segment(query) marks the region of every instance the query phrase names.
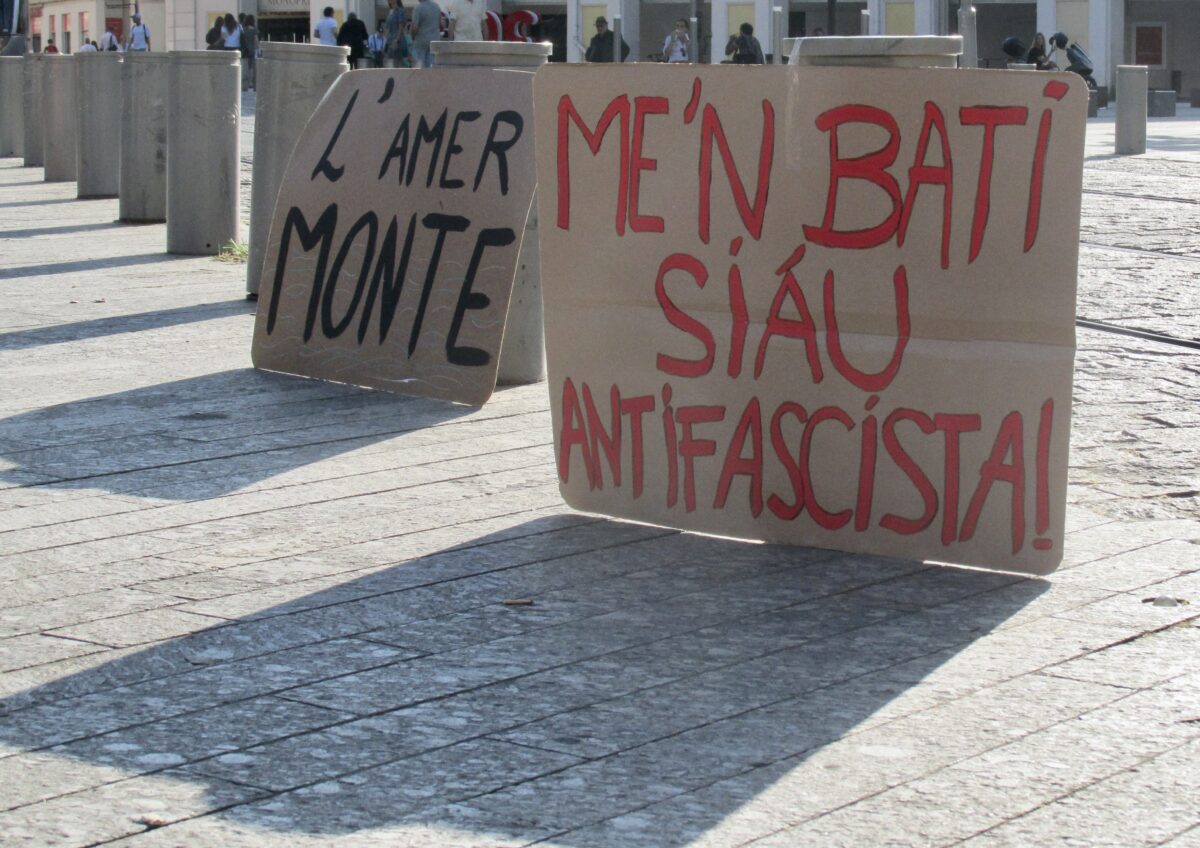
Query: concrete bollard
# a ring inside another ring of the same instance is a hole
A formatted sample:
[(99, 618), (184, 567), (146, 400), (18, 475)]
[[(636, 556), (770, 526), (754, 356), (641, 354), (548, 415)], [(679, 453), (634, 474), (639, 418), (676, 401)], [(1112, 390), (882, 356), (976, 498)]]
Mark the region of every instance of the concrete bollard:
[(789, 63), (812, 66), (913, 67), (934, 67), (957, 68), (963, 40), (958, 36), (847, 36), (843, 37), (813, 37), (794, 39)]
[(870, 11), (866, 9), (860, 10), (860, 35), (870, 35)]
[[(505, 329), (498, 360), (498, 384), (517, 385), (543, 381), (546, 375), (538, 239), (537, 203), (536, 194), (527, 221), (513, 286)], [(469, 67), (512, 68), (534, 70), (548, 61), (552, 46), (548, 43), (488, 42), (444, 42), (433, 42), (434, 68)], [(620, 38), (614, 38), (615, 51), (619, 57)]]
[(121, 115), (121, 54), (114, 51), (78, 53), (75, 59), (75, 93), (77, 112), (78, 142), (76, 146), (77, 194), (78, 198), (117, 197), (119, 190)]
[(24, 115), (23, 92), (24, 83), (23, 56), (2, 56), (0, 60), (0, 157), (23, 156), (24, 146)]
[(963, 50), (960, 60), (960, 68), (976, 69), (979, 65), (977, 30), (977, 15), (974, 6), (962, 6), (958, 11), (958, 31), (963, 40)]
[(240, 135), (240, 54), (236, 51), (170, 51), (168, 69), (166, 198), (168, 254), (215, 255), (227, 244), (239, 240)]
[(161, 222), (166, 220), (167, 100), (169, 58), (166, 53), (126, 52), (121, 65), (121, 132), (119, 182), (119, 219), (126, 222)]
[(41, 67), (46, 58), (45, 54), (27, 54), (23, 60), (23, 97), (24, 117), (23, 162), (25, 167), (41, 167), (44, 163), (44, 110), (43, 89), (44, 75)]
[(1118, 65), (1116, 79), (1115, 153), (1120, 154), (1143, 154), (1146, 150), (1148, 90), (1148, 67), (1136, 65)]
[(60, 54), (47, 56), (42, 65), (43, 75), (44, 143), (44, 181), (49, 182), (71, 182), (76, 180), (77, 110), (75, 100), (75, 57)]
[(349, 69), (348, 58), (349, 48), (302, 44), (264, 42), (257, 66), (257, 98), (256, 105), (247, 287), (248, 296), (257, 296), (276, 199), (293, 147), (321, 99), (338, 77)]
[(783, 51), (783, 42), (787, 24), (783, 6), (772, 6), (771, 50), (773, 64), (781, 65), (787, 63)]

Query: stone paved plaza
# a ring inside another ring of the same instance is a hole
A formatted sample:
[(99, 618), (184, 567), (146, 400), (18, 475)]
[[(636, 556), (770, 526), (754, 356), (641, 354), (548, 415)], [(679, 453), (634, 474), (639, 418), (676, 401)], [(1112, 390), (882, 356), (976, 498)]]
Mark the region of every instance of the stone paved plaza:
[[(44, 184), (41, 171), (0, 160), (0, 845), (8, 846), (463, 846), (543, 844), (567, 848), (667, 846), (1200, 846), (1200, 351), (1093, 330), (1080, 330), (1065, 566), (1047, 580), (701, 537), (572, 513), (557, 495), (545, 385), (505, 389), (477, 410), (253, 371), (248, 360), (254, 306), (243, 299), (244, 265), (164, 255), (164, 227), (115, 225), (116, 200), (75, 201), (75, 184)], [(1181, 106), (1179, 119), (1151, 122), (1148, 156), (1112, 157), (1112, 117), (1089, 123), (1080, 278), (1080, 318), (1200, 339), (1200, 111)]]

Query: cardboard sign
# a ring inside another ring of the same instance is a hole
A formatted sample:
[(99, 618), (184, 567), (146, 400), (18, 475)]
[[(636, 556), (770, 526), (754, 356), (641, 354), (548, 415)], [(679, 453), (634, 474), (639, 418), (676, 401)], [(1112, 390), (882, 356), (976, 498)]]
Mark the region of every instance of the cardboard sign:
[(547, 66), (535, 80), (543, 293), (556, 454), (563, 496), (575, 508), (723, 535), (1040, 573), (1052, 571), (1062, 554), (1074, 342), (1074, 305), (1086, 98), (1081, 79), (1067, 74), (852, 68)]
[(266, 253), (252, 354), (255, 367), (476, 405), (484, 404), (495, 387), (498, 358), (518, 256), (534, 188), (531, 73), (485, 69), (448, 69), (424, 72), (404, 70), (352, 72), (341, 76), (316, 110), (294, 150), (280, 190)]

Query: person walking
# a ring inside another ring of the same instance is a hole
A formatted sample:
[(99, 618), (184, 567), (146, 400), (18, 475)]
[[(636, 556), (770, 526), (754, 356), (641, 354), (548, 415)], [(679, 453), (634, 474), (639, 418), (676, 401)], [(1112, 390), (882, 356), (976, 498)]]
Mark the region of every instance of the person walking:
[(98, 43), (98, 49), (103, 52), (119, 50), (119, 40), (109, 26), (101, 36)]
[(446, 11), (449, 18), (449, 39), (456, 41), (483, 41), (482, 27), (486, 9), (484, 0), (450, 0)]
[(332, 7), (325, 7), (323, 11), (323, 16), (317, 23), (314, 29), (314, 37), (318, 39), (319, 43), (326, 46), (338, 46), (337, 35), (338, 28)]
[(671, 63), (685, 63), (689, 61), (690, 39), (688, 20), (681, 18), (676, 21), (674, 30), (665, 38), (663, 49), (664, 61)]
[(724, 55), (731, 56), (733, 64), (765, 64), (765, 58), (759, 42), (753, 34), (753, 26), (748, 23), (742, 23), (737, 34), (730, 36)]
[(142, 23), (142, 15), (136, 12), (132, 16), (133, 25), (126, 42), (126, 50), (136, 52), (151, 52), (151, 38), (148, 26)]
[(98, 52), (96, 45), (92, 43), (90, 39), (85, 39), (84, 44), (80, 48), (78, 52), (82, 53), (91, 52)]
[(376, 31), (368, 38), (367, 45), (367, 55), (373, 63), (374, 67), (379, 68), (383, 68), (384, 55), (387, 43), (384, 34), (385, 22), (381, 21), (378, 25)]
[(232, 13), (226, 13), (223, 20), (222, 33), (222, 47), (226, 50), (241, 52), (241, 44), (242, 28)]
[(410, 53), (408, 48), (409, 42), (407, 37), (408, 22), (406, 13), (401, 0), (388, 0), (389, 12), (384, 24), (384, 59), (388, 67), (411, 67)]
[(430, 46), (432, 42), (441, 40), (441, 9), (434, 0), (421, 0), (414, 9), (410, 26), (413, 34), (412, 55), (414, 67), (428, 68), (433, 66), (433, 58)]
[(59, 52), (53, 37), (49, 37), (46, 45), (42, 52), (46, 54), (58, 54)]
[(350, 52), (348, 58), (351, 69), (357, 69), (363, 57), (368, 38), (368, 34), (365, 24), (360, 20), (355, 12), (349, 12), (346, 21), (338, 32), (337, 45), (348, 47)]
[(241, 46), (243, 71), (242, 76), (242, 84), (243, 90), (254, 90), (256, 83), (256, 62), (258, 47), (258, 37), (255, 16), (248, 13), (242, 26)]
[[(596, 33), (591, 39), (585, 55), (586, 61), (595, 63), (614, 62), (614, 33), (608, 29), (608, 22), (604, 16), (596, 17), (595, 24)], [(625, 61), (630, 51), (628, 45), (622, 37), (621, 44), (621, 62)]]

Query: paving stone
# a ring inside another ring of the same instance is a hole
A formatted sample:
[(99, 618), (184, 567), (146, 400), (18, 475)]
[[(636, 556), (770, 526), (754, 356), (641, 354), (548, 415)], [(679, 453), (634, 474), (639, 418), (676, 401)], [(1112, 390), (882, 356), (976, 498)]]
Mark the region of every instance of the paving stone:
[[(545, 385), (504, 388), (479, 410), (254, 371), (248, 356), (254, 309), (242, 299), (244, 266), (162, 254), (164, 226), (114, 227), (115, 200), (78, 202), (70, 185), (45, 184), (10, 159), (0, 163), (0, 545), (0, 627), (0, 697), (0, 778), (5, 844), (195, 846), (546, 845), (943, 844), (967, 838), (1001, 844), (1196, 843), (1197, 685), (1194, 608), (1200, 545), (1200, 366), (1170, 345), (1080, 329), (1063, 569), (1044, 581), (877, 558), (713, 539), (572, 514), (558, 495)], [(1111, 119), (1089, 121), (1078, 309), (1083, 318), (1200, 338), (1194, 184), (1200, 184), (1193, 111), (1174, 121), (1160, 124), (1146, 157), (1111, 157)], [(1163, 593), (1194, 604), (1151, 608), (1142, 598)], [(133, 819), (164, 809), (168, 825), (150, 830)], [(534, 599), (532, 607), (504, 607), (513, 596)]]
[(7, 845), (20, 846), (93, 844), (144, 831), (147, 826), (140, 821), (148, 815), (165, 822), (183, 820), (246, 802), (262, 795), (259, 790), (215, 780), (199, 786), (180, 773), (168, 772), (150, 777), (142, 777), (101, 786), (76, 794), (59, 797), (0, 813), (0, 827)]

